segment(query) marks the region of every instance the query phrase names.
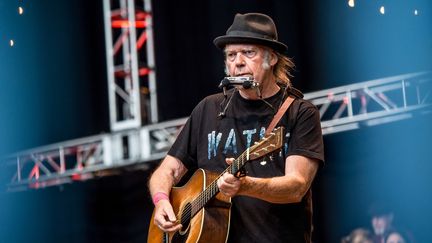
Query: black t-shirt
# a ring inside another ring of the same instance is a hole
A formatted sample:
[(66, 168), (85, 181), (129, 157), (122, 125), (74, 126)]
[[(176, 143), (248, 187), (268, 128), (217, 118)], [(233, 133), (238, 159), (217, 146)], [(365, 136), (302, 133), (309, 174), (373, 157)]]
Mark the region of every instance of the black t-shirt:
[[(225, 158), (236, 158), (247, 148), (264, 136), (265, 129), (271, 121), (285, 97), (282, 88), (277, 94), (266, 99), (267, 103), (261, 100), (249, 100), (242, 98), (238, 91), (231, 91), (227, 96), (233, 96), (226, 112), (226, 117), (218, 118), (217, 116), (226, 103), (223, 94), (217, 94), (206, 97), (196, 106), (191, 115), (168, 154), (181, 160), (190, 171), (199, 168), (220, 173), (227, 167)], [(312, 228), (312, 213), (311, 194), (310, 189), (301, 202), (288, 204), (275, 204), (247, 196), (237, 196), (232, 199), (232, 206), (229, 237), (229, 242), (273, 242), (309, 242)], [(285, 140), (281, 151), (273, 156), (268, 156), (259, 160), (249, 162), (245, 166), (248, 176), (266, 178), (284, 175), (285, 167), (285, 157), (292, 155), (300, 155), (324, 162), (323, 144), (319, 113), (315, 106), (303, 99), (296, 99), (282, 118), (279, 124), (285, 127)]]

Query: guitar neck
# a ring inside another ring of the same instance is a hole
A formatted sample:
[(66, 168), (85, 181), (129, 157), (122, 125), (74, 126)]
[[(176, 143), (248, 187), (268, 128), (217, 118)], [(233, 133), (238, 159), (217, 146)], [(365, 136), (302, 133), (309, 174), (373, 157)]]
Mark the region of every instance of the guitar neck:
[(217, 184), (217, 180), (226, 172), (235, 175), (239, 172), (248, 161), (252, 160), (257, 159), (282, 147), (283, 135), (283, 127), (279, 127), (258, 142), (257, 142), (249, 148), (248, 148), (230, 165), (212, 182), (198, 195), (198, 197), (191, 202), (191, 211), (192, 217), (208, 203), (219, 191)]
[(249, 149), (244, 152), (236, 159), (234, 160), (232, 164), (227, 167), (217, 178), (213, 181), (200, 193), (196, 199), (191, 202), (192, 210), (191, 214), (192, 217), (208, 203), (219, 191), (219, 189), (217, 185), (217, 181), (223, 174), (227, 172), (231, 174), (235, 175), (242, 169), (245, 164), (245, 163), (249, 161)]

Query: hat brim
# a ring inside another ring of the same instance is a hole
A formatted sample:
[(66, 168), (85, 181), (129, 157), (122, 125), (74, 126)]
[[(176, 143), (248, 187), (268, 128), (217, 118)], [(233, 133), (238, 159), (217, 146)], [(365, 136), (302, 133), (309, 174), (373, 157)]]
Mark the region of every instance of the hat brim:
[(257, 44), (266, 46), (271, 48), (281, 53), (285, 52), (288, 49), (286, 45), (280, 42), (263, 38), (255, 37), (235, 36), (229, 35), (231, 36), (224, 35), (226, 36), (220, 36), (214, 39), (213, 43), (219, 48), (222, 49), (228, 44)]

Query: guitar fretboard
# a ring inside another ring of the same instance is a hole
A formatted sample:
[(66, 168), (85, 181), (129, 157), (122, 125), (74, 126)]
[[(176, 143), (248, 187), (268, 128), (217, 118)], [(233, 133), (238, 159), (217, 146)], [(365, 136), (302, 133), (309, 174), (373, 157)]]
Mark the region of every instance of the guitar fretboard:
[(249, 149), (244, 152), (236, 159), (234, 160), (232, 164), (225, 169), (213, 182), (211, 182), (207, 188), (201, 192), (197, 198), (191, 202), (191, 218), (208, 203), (208, 201), (212, 199), (219, 191), (219, 189), (217, 185), (217, 181), (224, 173), (228, 172), (234, 175), (242, 169), (242, 168), (249, 159)]

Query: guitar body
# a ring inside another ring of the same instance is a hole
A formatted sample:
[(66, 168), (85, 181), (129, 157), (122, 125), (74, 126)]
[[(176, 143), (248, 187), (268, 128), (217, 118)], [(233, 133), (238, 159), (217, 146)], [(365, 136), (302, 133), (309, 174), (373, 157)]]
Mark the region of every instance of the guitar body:
[[(151, 220), (148, 235), (148, 243), (182, 243), (211, 242), (219, 243), (226, 242), (228, 237), (230, 217), (231, 202), (230, 198), (225, 196), (221, 193), (217, 193), (215, 197), (210, 200), (207, 205), (200, 210), (191, 219), (188, 225), (184, 225), (180, 231), (172, 233), (165, 233), (154, 224), (154, 211)], [(187, 204), (194, 200), (210, 183), (216, 180), (219, 174), (209, 172), (202, 169), (198, 169), (184, 186), (172, 188), (170, 195), (170, 201), (178, 220), (184, 215), (188, 213), (188, 210), (183, 211)]]
[(170, 193), (170, 201), (177, 219), (183, 226), (181, 230), (173, 233), (165, 233), (154, 224), (154, 211), (151, 220), (148, 235), (148, 242), (153, 243), (222, 243), (227, 241), (228, 237), (230, 220), (231, 198), (219, 193), (216, 180), (226, 172), (236, 175), (240, 172), (246, 162), (260, 158), (265, 155), (280, 149), (282, 147), (284, 135), (283, 131), (283, 127), (279, 127), (257, 142), (245, 151), (236, 159), (220, 174), (211, 173), (202, 169), (198, 169), (183, 187), (173, 187)]

